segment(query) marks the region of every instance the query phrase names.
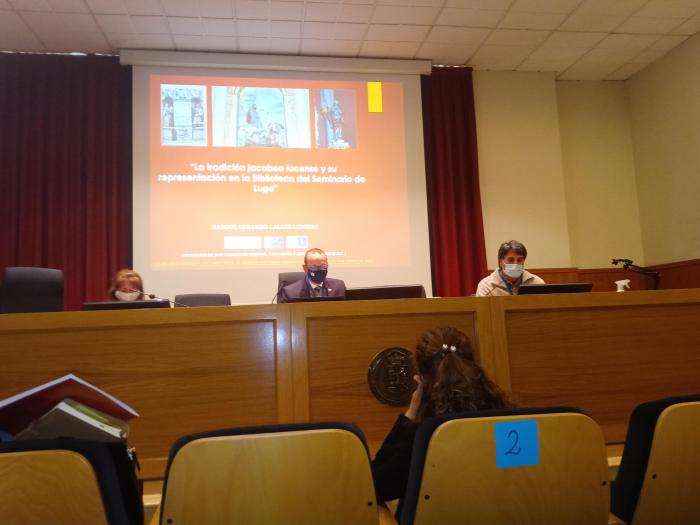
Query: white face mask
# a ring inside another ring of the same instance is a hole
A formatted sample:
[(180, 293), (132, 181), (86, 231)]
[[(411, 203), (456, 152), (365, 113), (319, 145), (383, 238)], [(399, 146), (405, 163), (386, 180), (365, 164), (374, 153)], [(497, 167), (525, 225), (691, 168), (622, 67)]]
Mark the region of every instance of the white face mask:
[(523, 272), (524, 266), (520, 264), (505, 264), (504, 270), (503, 270), (506, 275), (514, 279), (519, 278)]
[(115, 293), (115, 297), (120, 301), (134, 301), (138, 299), (141, 293), (137, 291), (131, 292), (125, 292), (117, 290)]

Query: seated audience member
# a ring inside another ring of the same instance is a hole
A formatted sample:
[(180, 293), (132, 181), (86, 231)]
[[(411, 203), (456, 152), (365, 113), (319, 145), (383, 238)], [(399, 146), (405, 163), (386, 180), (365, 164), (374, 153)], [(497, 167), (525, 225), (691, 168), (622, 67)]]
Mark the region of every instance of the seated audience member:
[(328, 260), (324, 251), (317, 248), (312, 248), (305, 253), (303, 267), (305, 274), (305, 278), (301, 280), (283, 287), (280, 291), (278, 297), (278, 303), (284, 303), (294, 298), (319, 297), (325, 297), (332, 296), (343, 297), (345, 294), (345, 284), (342, 280), (329, 278), (327, 277), (328, 269)]
[(523, 269), (527, 254), (527, 249), (523, 244), (514, 240), (502, 243), (498, 252), (498, 268), (490, 275), (479, 282), (476, 292), (476, 296), (494, 296), (517, 295), (521, 284), (545, 284), (544, 280), (537, 276)]
[(420, 337), (413, 355), (414, 367), (418, 375), (414, 376), (417, 386), (407, 411), (399, 416), (372, 463), (372, 472), (379, 501), (387, 501), (403, 497), (408, 479), (413, 442), (419, 422), (431, 417), (462, 412), (507, 408), (511, 406), (507, 397), (474, 361), (474, 351), (468, 337), (455, 328), (447, 327), (427, 331)]
[(108, 294), (108, 300), (117, 301), (132, 301), (145, 299), (143, 281), (140, 275), (132, 269), (122, 269), (113, 278)]

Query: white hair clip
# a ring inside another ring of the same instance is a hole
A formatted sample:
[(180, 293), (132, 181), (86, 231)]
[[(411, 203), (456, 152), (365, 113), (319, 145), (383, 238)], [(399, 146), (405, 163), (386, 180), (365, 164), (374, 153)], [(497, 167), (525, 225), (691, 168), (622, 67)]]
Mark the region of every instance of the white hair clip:
[(443, 344), (442, 347), (442, 349), (446, 351), (446, 350), (450, 349), (448, 350), (453, 353), (457, 350), (456, 346), (452, 345), (448, 346), (447, 344)]

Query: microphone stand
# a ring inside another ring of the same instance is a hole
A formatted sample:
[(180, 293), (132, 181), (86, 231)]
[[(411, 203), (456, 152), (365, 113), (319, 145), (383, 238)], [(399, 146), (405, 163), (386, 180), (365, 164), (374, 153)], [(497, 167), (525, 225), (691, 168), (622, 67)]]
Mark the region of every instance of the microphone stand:
[(628, 259), (612, 259), (612, 264), (617, 266), (619, 263), (623, 263), (623, 269), (631, 271), (647, 276), (651, 276), (654, 280), (654, 290), (658, 290), (661, 276), (660, 272), (653, 270), (649, 268), (639, 266), (634, 264), (632, 260)]

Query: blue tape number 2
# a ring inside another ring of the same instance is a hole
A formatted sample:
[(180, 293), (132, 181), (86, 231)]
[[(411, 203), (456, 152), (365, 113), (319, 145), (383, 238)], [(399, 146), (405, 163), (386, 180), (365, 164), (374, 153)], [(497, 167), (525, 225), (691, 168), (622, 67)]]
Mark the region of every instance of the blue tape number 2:
[(539, 464), (538, 422), (534, 420), (525, 420), (521, 421), (495, 422), (496, 468), (507, 468)]

